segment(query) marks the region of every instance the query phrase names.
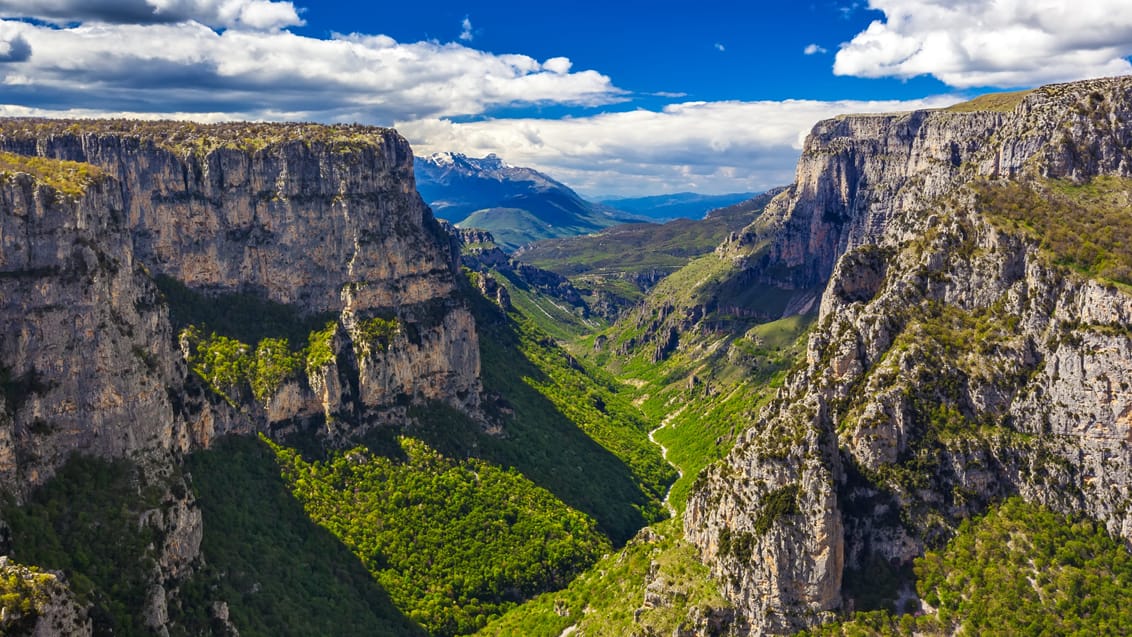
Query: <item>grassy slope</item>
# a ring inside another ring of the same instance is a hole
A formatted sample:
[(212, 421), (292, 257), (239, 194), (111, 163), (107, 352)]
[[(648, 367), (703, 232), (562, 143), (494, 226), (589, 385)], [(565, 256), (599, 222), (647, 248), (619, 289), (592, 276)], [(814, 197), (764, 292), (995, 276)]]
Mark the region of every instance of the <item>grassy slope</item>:
[(1054, 262), (1071, 268), (1088, 277), (1132, 286), (1132, 179), (1104, 176), (1083, 184), (1076, 184), (1064, 181), (992, 182), (976, 186), (979, 208), (994, 222), (1008, 231), (1021, 232), (1040, 242), (1041, 248)]
[(805, 337), (812, 317), (794, 316), (754, 327), (738, 337), (718, 335), (702, 342), (699, 347), (679, 351), (661, 363), (653, 363), (641, 352), (628, 360), (613, 362), (620, 378), (636, 388), (634, 401), (651, 421), (665, 425), (654, 433), (656, 441), (668, 449), (668, 460), (681, 470), (682, 476), (672, 487), (671, 502), (678, 511), (682, 510), (692, 484), (701, 470), (727, 453), (736, 437), (756, 420), (758, 408), (773, 396), (788, 372), (805, 352)]
[(512, 466), (575, 508), (593, 516), (615, 543), (623, 543), (642, 526), (664, 516), (660, 501), (676, 474), (647, 439), (648, 424), (633, 405), (619, 395), (620, 385), (610, 376), (592, 368), (567, 353), (518, 310), (506, 315), (482, 297), (475, 297), (472, 304), (480, 334), (482, 379), (486, 390), (503, 399), (488, 407), (503, 426), (503, 435), (483, 435), (481, 426), (435, 411), (436, 418), (423, 414), (415, 434), (441, 450), (469, 449), (479, 457), (504, 466)]
[(770, 196), (760, 196), (748, 201), (714, 211), (702, 220), (679, 219), (663, 224), (629, 224), (612, 227), (594, 235), (540, 242), (521, 251), (519, 258), (528, 263), (567, 276), (587, 274), (605, 274), (612, 275), (641, 272), (657, 269), (667, 272), (677, 270), (694, 257), (713, 251), (730, 232), (741, 230), (756, 218), (769, 200)]
[(521, 260), (568, 277), (592, 302), (601, 297), (612, 298), (621, 307), (643, 300), (647, 285), (633, 278), (640, 275), (664, 275), (678, 271), (699, 256), (712, 252), (729, 233), (743, 229), (759, 215), (774, 194), (768, 193), (738, 204), (713, 211), (703, 220), (678, 219), (664, 224), (631, 224), (616, 226), (593, 235), (541, 241), (516, 253)]
[(193, 632), (210, 622), (207, 610), (212, 600), (221, 599), (228, 602), (232, 621), (244, 636), (339, 634), (378, 634), (425, 635), (424, 631), (401, 613), (355, 555), (328, 531), (311, 521), (300, 502), (294, 498), (268, 445), (253, 438), (231, 438), (189, 457), (187, 463), (204, 522), (202, 550), (208, 566), (185, 586), (181, 621)]
[(492, 271), (496, 280), (507, 288), (512, 305), (519, 310), (522, 315), (540, 330), (563, 343), (568, 343), (582, 336), (608, 326), (605, 320), (597, 316), (584, 317), (578, 314), (567, 304), (540, 292), (517, 277), (504, 273)]
[(421, 442), (403, 436), (388, 456), (361, 448), (332, 454), (324, 461), (307, 461), (297, 451), (271, 443), (287, 482), (312, 519), (342, 541), (389, 594), (396, 606), (434, 635), (462, 634), (481, 628), (487, 619), (542, 591), (561, 587), (610, 548), (608, 540), (597, 531), (594, 520), (572, 509), (516, 472), (473, 458), (457, 460), (443, 456)]
[(499, 245), (509, 250), (543, 239), (574, 235), (585, 232), (591, 232), (594, 228), (587, 227), (582, 229), (564, 226), (549, 226), (527, 210), (514, 208), (489, 208), (474, 212), (456, 224), (459, 228), (475, 228), (491, 232)]
[(981, 111), (1010, 112), (1027, 95), (1033, 90), (986, 94), (965, 102), (942, 109), (950, 112), (972, 112)]
[[(695, 558), (695, 549), (683, 541), (679, 520), (671, 520), (656, 525), (652, 533), (642, 533), (619, 551), (604, 558), (561, 591), (546, 593), (492, 622), (477, 634), (499, 636), (555, 637), (573, 625), (584, 635), (617, 637), (640, 633), (662, 635), (675, 634), (676, 629), (684, 627), (694, 607), (704, 610), (724, 608), (727, 604), (710, 578), (707, 569)], [(661, 604), (636, 614), (642, 603), (646, 582), (661, 579), (670, 595), (669, 605)], [(650, 569), (655, 569), (653, 577), (649, 578)]]

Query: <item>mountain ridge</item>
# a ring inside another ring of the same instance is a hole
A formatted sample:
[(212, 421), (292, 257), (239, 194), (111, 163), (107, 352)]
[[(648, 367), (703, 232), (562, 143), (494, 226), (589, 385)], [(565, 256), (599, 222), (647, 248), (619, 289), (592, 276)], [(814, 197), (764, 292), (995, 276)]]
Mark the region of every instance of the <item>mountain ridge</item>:
[(534, 169), (512, 166), (494, 154), (478, 159), (457, 153), (438, 153), (417, 160), (414, 165), (418, 189), (437, 215), (461, 227), (476, 228), (492, 232), (501, 245), (513, 249), (539, 239), (585, 234), (622, 222), (639, 220), (637, 216), (587, 201), (564, 184)]

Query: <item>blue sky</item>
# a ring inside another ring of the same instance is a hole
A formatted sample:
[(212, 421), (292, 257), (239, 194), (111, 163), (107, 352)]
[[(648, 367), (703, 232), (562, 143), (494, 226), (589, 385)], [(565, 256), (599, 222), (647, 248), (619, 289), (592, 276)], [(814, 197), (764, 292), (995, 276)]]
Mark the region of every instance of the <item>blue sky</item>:
[[(459, 41), (492, 53), (522, 53), (541, 60), (558, 56), (569, 57), (577, 69), (595, 69), (611, 77), (617, 86), (631, 92), (634, 99), (621, 108), (656, 107), (676, 100), (648, 96), (652, 93), (684, 93), (686, 100), (899, 99), (948, 92), (946, 84), (929, 77), (912, 80), (866, 80), (832, 75), (833, 51), (884, 14), (853, 2), (634, 2), (496, 3), (480, 7), (463, 2), (429, 2), (429, 11), (422, 11), (413, 3), (389, 3), (368, 15), (360, 15), (346, 3), (326, 3), (310, 8), (301, 15), (308, 23), (295, 31), (322, 38), (346, 25), (363, 32), (384, 33), (402, 42), (436, 39), (442, 42)], [(465, 17), (472, 26), (469, 40), (460, 40)], [(827, 52), (804, 55), (805, 48), (814, 43)]]
[(396, 127), (420, 153), (454, 151), (480, 156), (493, 151), (511, 163), (539, 168), (586, 194), (642, 195), (689, 190), (712, 193), (759, 190), (789, 182), (806, 132), (818, 120), (845, 112), (888, 111), (941, 106), (985, 92), (1132, 72), (1132, 14), (1125, 0), (865, 0), (698, 3), (638, 2), (508, 3), (428, 2), (374, 3), (292, 0), (0, 0), (0, 115), (161, 117), (212, 121), (236, 119), (353, 122)]

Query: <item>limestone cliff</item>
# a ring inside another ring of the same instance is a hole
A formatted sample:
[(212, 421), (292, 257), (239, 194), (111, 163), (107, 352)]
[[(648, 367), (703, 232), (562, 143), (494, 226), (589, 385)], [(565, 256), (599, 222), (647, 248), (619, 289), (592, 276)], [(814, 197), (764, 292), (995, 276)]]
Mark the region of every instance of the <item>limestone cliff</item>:
[(1005, 201), (1042, 202), (1061, 196), (1074, 216), (1095, 213), (1079, 189), (1104, 196), (1126, 214), (1132, 174), (1132, 77), (1043, 87), (998, 110), (960, 109), (839, 118), (818, 124), (806, 142), (795, 186), (772, 204), (773, 213), (720, 248), (720, 256), (740, 262), (752, 279), (802, 289), (828, 279), (805, 367), (796, 372), (723, 463), (704, 472), (689, 502), (684, 528), (749, 624), (751, 634), (780, 634), (822, 622), (837, 608), (853, 608), (861, 572), (876, 561), (898, 568), (951, 534), (958, 521), (1013, 492), (1061, 511), (1083, 512), (1102, 521), (1112, 533), (1132, 542), (1132, 363), (1132, 296), (1114, 284), (1064, 266), (1068, 259), (1010, 219)]
[[(18, 499), (45, 481), (73, 454), (130, 459), (166, 491), (138, 522), (155, 530), (153, 587), (146, 605), (146, 623), (160, 633), (167, 620), (167, 591), (198, 562), (202, 517), (176, 466), (180, 455), (225, 433), (264, 431), (280, 435), (311, 427), (330, 444), (346, 444), (371, 427), (403, 420), (408, 407), (439, 400), (475, 415), (479, 399), (479, 352), (474, 323), (456, 285), (457, 252), (415, 191), (409, 145), (392, 130), (308, 125), (217, 125), (99, 121), (4, 120), (0, 122), (0, 319), (6, 327), (0, 338), (0, 485)], [(167, 281), (205, 305), (241, 297), (274, 303), (304, 320), (320, 322), (324, 355), (292, 368), (254, 392), (239, 386), (226, 395), (202, 374), (170, 318), (168, 287), (154, 281)]]
[[(473, 410), (478, 400), (478, 352), (472, 318), (457, 295), (453, 253), (445, 236), (415, 191), (409, 145), (393, 131), (363, 127), (229, 124), (212, 126), (166, 123), (9, 120), (0, 125), (0, 149), (24, 154), (91, 163), (116, 180), (117, 210), (136, 259), (153, 276), (167, 276), (205, 295), (240, 293), (295, 307), (304, 316), (339, 315), (334, 363), (317, 369), (304, 382), (287, 384), (254, 416), (274, 424), (325, 418), (351, 427), (364, 426), (392, 406), (436, 399)], [(397, 320), (406, 328), (381, 351), (356, 343), (359, 323), (376, 316)]]

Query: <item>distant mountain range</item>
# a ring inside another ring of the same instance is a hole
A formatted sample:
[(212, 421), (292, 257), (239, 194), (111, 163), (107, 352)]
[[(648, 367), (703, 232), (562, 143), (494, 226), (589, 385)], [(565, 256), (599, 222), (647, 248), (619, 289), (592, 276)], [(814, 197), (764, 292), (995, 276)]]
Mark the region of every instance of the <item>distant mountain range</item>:
[(758, 193), (735, 193), (716, 195), (710, 195), (686, 192), (635, 198), (606, 198), (601, 200), (602, 204), (631, 213), (643, 216), (655, 221), (667, 221), (679, 218), (702, 219), (708, 211), (732, 205), (753, 198)]
[(415, 172), (418, 189), (437, 217), (450, 221), (462, 228), (478, 228), (492, 232), (498, 244), (511, 250), (541, 239), (573, 236), (591, 233), (612, 225), (644, 220), (638, 216), (585, 200), (567, 186), (542, 173), (529, 168), (511, 166), (494, 154), (479, 159), (456, 153), (439, 153), (416, 159)]

